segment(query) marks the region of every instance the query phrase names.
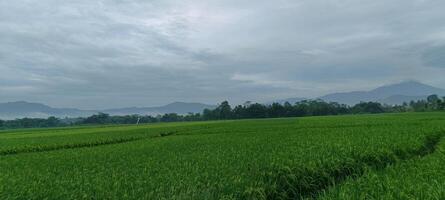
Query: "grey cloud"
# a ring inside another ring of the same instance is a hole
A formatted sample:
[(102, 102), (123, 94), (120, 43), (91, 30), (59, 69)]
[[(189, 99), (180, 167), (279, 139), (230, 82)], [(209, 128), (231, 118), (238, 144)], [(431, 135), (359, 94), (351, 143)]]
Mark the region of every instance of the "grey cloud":
[(237, 103), (247, 100), (264, 101), (286, 97), (318, 96), (324, 93), (365, 88), (407, 79), (415, 79), (436, 85), (445, 84), (438, 74), (444, 73), (445, 26), (443, 10), (445, 2), (436, 0), (392, 1), (345, 0), (309, 1), (282, 0), (276, 1), (251, 1), (157, 0), (153, 1), (133, 0), (101, 0), (97, 1), (77, 0), (58, 1), (54, 0), (29, 1), (21, 0), (14, 1), (0, 0), (0, 101), (24, 100), (48, 103), (52, 105), (87, 108), (104, 108), (134, 105), (142, 106), (163, 104), (175, 101), (196, 101), (212, 103), (227, 99)]
[(424, 53), (422, 55), (422, 59), (424, 63), (428, 66), (434, 67), (445, 68), (445, 46), (436, 46), (438, 47), (434, 47), (426, 49)]

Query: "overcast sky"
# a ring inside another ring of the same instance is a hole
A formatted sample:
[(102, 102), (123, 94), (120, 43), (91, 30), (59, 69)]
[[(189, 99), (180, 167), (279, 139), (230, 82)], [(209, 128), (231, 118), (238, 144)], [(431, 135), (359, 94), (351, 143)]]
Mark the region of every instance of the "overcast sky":
[(93, 0), (0, 0), (0, 102), (22, 100), (45, 103), (56, 107), (101, 108), (161, 105), (176, 101), (199, 102), (215, 104), (223, 100), (239, 103), (249, 100), (261, 102), (291, 97), (312, 97), (333, 92), (370, 89), (378, 86), (412, 79), (443, 88), (445, 84), (445, 1), (440, 0), (254, 0)]

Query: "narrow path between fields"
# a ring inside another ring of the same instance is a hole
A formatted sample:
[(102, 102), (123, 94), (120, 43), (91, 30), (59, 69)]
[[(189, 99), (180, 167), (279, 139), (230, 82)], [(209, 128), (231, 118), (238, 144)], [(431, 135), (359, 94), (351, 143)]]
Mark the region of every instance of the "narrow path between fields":
[(324, 191), (336, 185), (340, 184), (344, 181), (349, 178), (355, 179), (363, 175), (367, 169), (378, 170), (383, 170), (390, 165), (401, 161), (420, 158), (435, 152), (439, 143), (445, 135), (445, 133), (432, 135), (427, 137), (424, 143), (419, 149), (408, 151), (396, 151), (382, 155), (372, 155), (354, 158), (353, 161), (343, 163), (336, 166), (326, 166), (319, 169), (301, 169), (301, 168), (289, 170), (278, 170), (275, 172), (273, 177), (266, 177), (269, 181), (269, 183), (275, 186), (271, 189), (266, 189), (266, 199), (316, 199)]
[(38, 146), (24, 147), (12, 149), (0, 150), (0, 156), (7, 156), (20, 154), (25, 153), (31, 153), (46, 152), (60, 150), (69, 149), (84, 148), (88, 148), (107, 145), (119, 144), (148, 139), (160, 138), (175, 135), (177, 132), (164, 132), (166, 133), (161, 133), (157, 135), (151, 135), (136, 137), (118, 138), (114, 139), (102, 140), (94, 141), (86, 143), (80, 143), (66, 144), (58, 145)]
[[(349, 178), (357, 178), (363, 175), (368, 168), (378, 170), (382, 170), (392, 164), (405, 160), (420, 158), (435, 152), (438, 144), (445, 135), (445, 133), (441, 133), (426, 137), (424, 144), (420, 148), (409, 151), (396, 151), (380, 155), (371, 155), (354, 158), (348, 162), (342, 163), (336, 166), (328, 166), (318, 169), (301, 169), (301, 168), (283, 171), (278, 170), (274, 173), (267, 173), (274, 175), (265, 178), (272, 184), (276, 186), (272, 189), (265, 189), (267, 199), (316, 199), (320, 193), (335, 185), (341, 184), (345, 180)], [(137, 137), (119, 138), (99, 141), (95, 141), (88, 143), (68, 144), (49, 146), (38, 146), (4, 150), (0, 151), (0, 156), (8, 156), (26, 153), (47, 152), (66, 149), (87, 148), (108, 145), (119, 144), (148, 139), (153, 139), (177, 135), (177, 131), (173, 132), (166, 132), (155, 135), (149, 135)]]

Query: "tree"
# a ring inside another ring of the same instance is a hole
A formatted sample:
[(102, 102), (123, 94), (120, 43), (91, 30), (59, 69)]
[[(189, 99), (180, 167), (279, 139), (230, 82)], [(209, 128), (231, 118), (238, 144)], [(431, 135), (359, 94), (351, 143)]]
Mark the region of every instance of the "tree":
[(186, 121), (197, 121), (201, 120), (201, 116), (202, 117), (200, 113), (189, 113), (183, 117), (183, 120)]
[(45, 127), (55, 127), (59, 126), (60, 122), (61, 121), (57, 118), (53, 116), (52, 116), (48, 118), (47, 118), (46, 122)]
[(229, 101), (223, 101), (218, 107), (217, 109), (216, 109), (218, 113), (217, 114), (219, 115), (219, 119), (231, 119), (232, 115), (232, 111), (231, 107), (228, 102)]
[(204, 108), (203, 115), (203, 119), (206, 120), (212, 120), (217, 119), (214, 113), (214, 110), (213, 110), (206, 108), (205, 110)]
[(110, 118), (109, 114), (103, 113), (99, 113), (94, 115), (93, 115), (87, 118), (83, 121), (83, 123), (88, 124), (105, 124), (110, 122)]
[(374, 102), (362, 102), (358, 104), (357, 104), (354, 106), (352, 108), (353, 113), (358, 114), (370, 113), (373, 114), (377, 113), (381, 113), (385, 112), (384, 108), (383, 107), (380, 103)]
[(268, 116), (274, 118), (280, 117), (284, 117), (286, 115), (286, 111), (284, 106), (278, 103), (274, 103), (268, 108), (269, 112), (268, 110)]
[(423, 100), (418, 100), (420, 101), (411, 101), (409, 105), (410, 105), (411, 110), (415, 112), (423, 112), (428, 110), (428, 105), (427, 101)]
[(267, 116), (267, 107), (263, 105), (258, 103), (253, 103), (255, 104), (252, 104), (246, 108), (246, 118), (266, 118)]
[(440, 110), (445, 110), (445, 97), (442, 97), (442, 101), (440, 105), (440, 109), (439, 107)]
[(172, 122), (181, 121), (181, 117), (178, 114), (174, 113), (167, 113), (169, 114), (165, 114), (162, 116), (160, 121), (163, 122)]
[(441, 102), (441, 101), (437, 94), (436, 96), (435, 94), (433, 95), (431, 95), (427, 97), (428, 106), (429, 110), (438, 110), (439, 106), (440, 108)]
[(246, 118), (246, 107), (241, 105), (237, 105), (232, 111), (233, 115), (233, 118), (236, 119), (241, 119)]
[(441, 100), (439, 99), (438, 95), (432, 94), (434, 95), (431, 95), (427, 97), (427, 101), (430, 103), (436, 103), (436, 102)]

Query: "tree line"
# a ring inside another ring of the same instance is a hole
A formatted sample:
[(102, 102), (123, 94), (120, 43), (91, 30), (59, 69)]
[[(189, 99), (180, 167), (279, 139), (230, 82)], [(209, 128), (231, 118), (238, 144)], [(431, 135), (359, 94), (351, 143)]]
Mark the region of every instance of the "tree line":
[(151, 123), (168, 122), (191, 121), (198, 121), (202, 120), (202, 115), (199, 113), (190, 113), (186, 115), (180, 115), (175, 113), (171, 113), (160, 115), (154, 117), (149, 115), (142, 116), (138, 115), (112, 116), (108, 114), (104, 113), (98, 113), (91, 116), (83, 118), (84, 117), (74, 118), (62, 118), (50, 117), (46, 119), (36, 118), (26, 118), (11, 120), (0, 120), (0, 129), (36, 128), (62, 127), (71, 126), (91, 125), (120, 124), (137, 124), (135, 123), (144, 124)]
[(298, 102), (294, 104), (287, 102), (283, 104), (278, 103), (268, 104), (264, 104), (247, 102), (244, 104), (233, 107), (226, 101), (222, 102), (214, 109), (206, 109), (201, 113), (191, 113), (184, 115), (180, 115), (175, 113), (153, 116), (128, 115), (124, 116), (111, 116), (105, 113), (100, 113), (84, 118), (62, 118), (50, 117), (46, 119), (31, 118), (27, 118), (11, 120), (0, 120), (0, 129), (33, 128), (58, 127), (81, 125), (121, 124), (134, 124), (139, 123), (141, 124), (150, 123), (191, 121), (222, 120), (239, 119), (271, 118), (315, 116), (355, 114), (369, 114), (384, 113), (407, 112), (445, 111), (445, 97), (440, 98), (438, 95), (430, 95), (424, 100), (413, 101), (399, 105), (383, 105), (377, 102), (362, 102), (352, 106), (341, 104), (334, 102), (327, 102), (320, 100), (306, 100)]

